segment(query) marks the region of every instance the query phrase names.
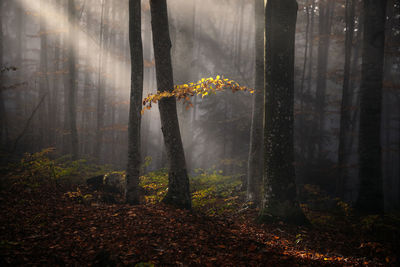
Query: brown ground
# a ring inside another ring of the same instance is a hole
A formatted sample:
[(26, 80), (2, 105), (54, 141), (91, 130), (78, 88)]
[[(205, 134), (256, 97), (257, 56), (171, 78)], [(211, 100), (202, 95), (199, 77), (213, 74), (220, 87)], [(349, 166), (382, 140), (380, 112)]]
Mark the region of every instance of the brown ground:
[(34, 190), (17, 186), (9, 190), (0, 192), (0, 266), (35, 265), (60, 266), (69, 265), (84, 266), (88, 265), (103, 266), (152, 266), (138, 263), (150, 263), (156, 266), (322, 266), (326, 265), (351, 266), (396, 266), (396, 260), (392, 253), (379, 243), (363, 243), (337, 231), (326, 232), (313, 229), (277, 224), (260, 225), (253, 222), (256, 215), (254, 209), (224, 217), (207, 216), (199, 212), (178, 210), (162, 205), (143, 205), (134, 207), (122, 204), (108, 204), (92, 202), (83, 203), (64, 194), (65, 190), (50, 187)]

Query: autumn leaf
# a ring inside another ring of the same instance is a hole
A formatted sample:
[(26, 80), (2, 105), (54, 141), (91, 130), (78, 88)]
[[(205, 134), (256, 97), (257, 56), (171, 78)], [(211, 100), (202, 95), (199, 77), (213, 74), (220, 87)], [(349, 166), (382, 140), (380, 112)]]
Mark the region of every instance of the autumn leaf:
[(209, 93), (214, 93), (214, 94), (218, 91), (223, 91), (226, 89), (230, 89), (234, 93), (240, 91), (254, 93), (254, 90), (249, 88), (245, 86), (241, 86), (236, 82), (227, 78), (221, 79), (221, 75), (217, 75), (215, 79), (211, 77), (209, 78), (202, 78), (197, 82), (193, 82), (185, 84), (175, 86), (172, 92), (167, 91), (159, 92), (155, 94), (149, 94), (143, 101), (143, 106), (145, 106), (143, 110), (147, 109), (151, 109), (151, 105), (156, 103), (163, 98), (170, 97), (175, 97), (178, 101), (183, 100), (184, 102), (189, 108), (193, 106), (190, 100), (193, 96), (199, 95), (203, 98), (209, 95)]

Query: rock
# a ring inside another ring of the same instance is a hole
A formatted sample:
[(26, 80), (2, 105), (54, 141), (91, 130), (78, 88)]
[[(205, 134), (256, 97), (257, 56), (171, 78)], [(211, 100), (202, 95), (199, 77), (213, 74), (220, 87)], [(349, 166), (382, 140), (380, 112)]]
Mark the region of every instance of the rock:
[(115, 194), (125, 195), (126, 185), (126, 177), (124, 173), (118, 172), (112, 172), (103, 175), (92, 177), (86, 180), (87, 185), (93, 190), (100, 191), (102, 191)]
[(108, 173), (104, 175), (103, 183), (105, 186), (106, 190), (112, 193), (118, 193), (122, 195), (125, 195), (126, 187), (126, 175), (122, 173), (118, 172), (111, 172), (113, 173)]

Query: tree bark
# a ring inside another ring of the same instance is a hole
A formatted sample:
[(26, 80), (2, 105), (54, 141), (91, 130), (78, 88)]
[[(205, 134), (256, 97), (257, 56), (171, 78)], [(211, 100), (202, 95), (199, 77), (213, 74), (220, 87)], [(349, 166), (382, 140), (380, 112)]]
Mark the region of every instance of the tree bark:
[(358, 211), (362, 213), (383, 213), (384, 208), (381, 155), (381, 122), (382, 100), (383, 67), (384, 57), (385, 26), (386, 14), (386, 0), (377, 1), (373, 0), (364, 0), (364, 32), (360, 97), (360, 115), (359, 138), (359, 194), (355, 206)]
[(101, 12), (100, 35), (100, 49), (98, 67), (98, 87), (97, 98), (96, 131), (96, 136), (95, 145), (93, 150), (94, 152), (94, 156), (100, 164), (102, 158), (103, 138), (104, 116), (105, 109), (104, 105), (104, 101), (105, 95), (102, 74), (104, 70), (104, 65), (103, 63), (104, 59), (103, 48), (106, 42), (105, 34), (105, 30), (104, 19), (105, 15), (108, 14), (108, 4), (104, 0), (101, 5)]
[(64, 153), (71, 153), (73, 161), (79, 158), (78, 135), (76, 121), (76, 71), (75, 66), (76, 62), (75, 57), (73, 39), (75, 38), (76, 16), (76, 11), (75, 7), (74, 0), (68, 0), (68, 37), (66, 41), (67, 49), (68, 63), (67, 61), (68, 76), (66, 80), (64, 91), (65, 104), (64, 111), (64, 127), (65, 131), (63, 141), (63, 147)]
[[(313, 74), (314, 52), (314, 35), (315, 13), (315, 4), (316, 6), (315, 0), (312, 0), (311, 8), (310, 27), (310, 34), (309, 38), (310, 46), (309, 50), (308, 69), (308, 80), (306, 94), (309, 98), (311, 95), (313, 80)], [(314, 156), (315, 146), (315, 137), (314, 139), (315, 134), (312, 129), (301, 129), (304, 131), (304, 135), (306, 150), (304, 158), (312, 162)], [(312, 109), (311, 105), (307, 105), (307, 113), (311, 113)]]
[(318, 47), (317, 70), (316, 105), (317, 122), (318, 136), (317, 140), (318, 154), (318, 158), (320, 159), (324, 156), (323, 149), (324, 141), (325, 110), (325, 106), (327, 79), (327, 74), (329, 54), (330, 40), (331, 28), (333, 13), (334, 0), (326, 0), (324, 1), (320, 1), (319, 8), (319, 42)]
[(129, 34), (130, 44), (131, 66), (131, 85), (130, 106), (128, 135), (128, 152), (127, 183), (126, 201), (130, 204), (139, 204), (140, 200), (139, 179), (140, 175), (141, 153), (140, 143), (141, 141), (141, 136), (140, 132), (141, 128), (141, 116), (143, 87), (143, 51), (141, 31), (141, 0), (129, 0)]
[[(47, 71), (48, 73), (48, 65), (47, 42), (47, 29), (45, 19), (42, 13), (40, 16), (40, 79), (39, 100), (45, 95), (49, 94), (49, 81)], [(41, 106), (39, 112), (40, 122), (39, 120), (40, 146), (45, 147), (49, 145), (49, 118), (50, 114), (48, 112), (47, 107), (50, 103), (49, 102), (49, 96)], [(40, 0), (40, 4), (41, 8), (40, 12), (43, 13), (44, 0)]]
[(263, 143), (263, 133), (264, 89), (264, 31), (265, 27), (264, 8), (264, 0), (255, 0), (255, 23), (256, 27), (255, 44), (255, 94), (253, 98), (252, 122), (248, 163), (247, 188), (247, 200), (253, 202), (257, 205), (260, 205), (261, 195), (261, 190), (263, 171), (263, 145), (259, 145)]
[(264, 140), (264, 193), (262, 207), (260, 216), (262, 220), (283, 220), (289, 222), (301, 224), (307, 221), (296, 199), (296, 191), (294, 161), (294, 138), (293, 134), (294, 122), (293, 108), (294, 104), (294, 62), (295, 32), (298, 6), (296, 0), (268, 0), (266, 10), (266, 82)]
[[(16, 27), (18, 32), (15, 34), (17, 35), (16, 46), (17, 51), (16, 58), (16, 63), (17, 71), (16, 75), (17, 83), (21, 83), (22, 78), (23, 56), (24, 51), (23, 46), (23, 36), (25, 35), (24, 28), (25, 27), (24, 12), (23, 7), (16, 3), (16, 19), (17, 27)], [(16, 91), (15, 93), (16, 111), (17, 116), (22, 117), (23, 115), (23, 107), (22, 100), (21, 87), (19, 87)]]
[[(191, 209), (191, 198), (189, 188), (189, 181), (186, 166), (176, 107), (176, 98), (163, 98), (159, 103), (162, 130), (169, 164), (169, 182), (167, 195), (163, 200), (164, 203), (170, 204), (180, 208)], [(152, 20), (153, 39), (156, 67), (157, 85), (159, 91), (173, 91), (173, 76), (171, 60), (171, 42), (169, 34), (167, 7), (166, 0), (150, 0)]]
[[(82, 153), (86, 155), (90, 155), (90, 148), (92, 143), (90, 137), (89, 132), (91, 128), (91, 111), (88, 110), (91, 104), (91, 92), (93, 88), (91, 60), (90, 56), (91, 46), (89, 41), (86, 41), (86, 56), (85, 60), (86, 62), (84, 79), (83, 100), (83, 107), (81, 121), (82, 119), (82, 132), (81, 137), (83, 140), (81, 141), (82, 149)], [(90, 0), (87, 3), (86, 21), (87, 29), (86, 27), (87, 32), (92, 32), (92, 24), (93, 24), (91, 12), (92, 12), (92, 1)]]
[[(306, 19), (307, 19), (306, 23), (305, 36), (305, 43), (304, 56), (302, 72), (300, 88), (299, 91), (298, 96), (300, 100), (299, 113), (299, 117), (298, 115), (299, 121), (298, 125), (299, 137), (299, 149), (300, 155), (305, 156), (306, 140), (305, 136), (306, 132), (307, 127), (305, 125), (305, 120), (306, 116), (304, 108), (304, 102), (305, 96), (304, 89), (304, 85), (306, 77), (307, 66), (308, 58), (308, 50), (310, 41), (309, 40), (310, 30), (309, 32), (310, 24), (310, 8), (307, 2), (305, 12), (306, 10)], [(311, 12), (314, 12), (312, 8)], [(297, 158), (296, 161), (300, 161)]]
[(70, 40), (68, 55), (69, 53), (69, 83), (70, 87), (69, 94), (69, 118), (70, 116), (69, 124), (70, 122), (71, 139), (72, 157), (74, 160), (78, 159), (79, 155), (78, 137), (76, 117), (76, 96), (77, 92), (76, 81), (76, 71), (75, 66), (76, 62), (75, 55), (72, 42), (72, 39), (75, 38), (76, 16), (76, 10), (74, 0), (69, 0), (69, 21), (70, 25), (69, 32), (69, 42)]
[(2, 14), (3, 10), (3, 1), (1, 1), (0, 4), (0, 72), (0, 124), (0, 150), (6, 149), (5, 148), (6, 140), (4, 139), (7, 139), (5, 132), (6, 133), (5, 129), (6, 127), (6, 113), (4, 100), (3, 91), (3, 75), (4, 73), (2, 71), (4, 66), (3, 65), (3, 18)]
[(345, 20), (346, 20), (345, 52), (344, 75), (342, 93), (339, 137), (338, 162), (339, 174), (336, 189), (336, 195), (337, 195), (343, 198), (345, 190), (345, 183), (347, 180), (347, 168), (345, 167), (348, 157), (347, 153), (349, 144), (348, 139), (348, 135), (350, 130), (351, 116), (351, 112), (350, 107), (352, 103), (352, 94), (350, 86), (351, 66), (352, 50), (353, 44), (354, 27), (355, 5), (354, 0), (346, 0), (346, 6), (345, 10), (346, 14)]

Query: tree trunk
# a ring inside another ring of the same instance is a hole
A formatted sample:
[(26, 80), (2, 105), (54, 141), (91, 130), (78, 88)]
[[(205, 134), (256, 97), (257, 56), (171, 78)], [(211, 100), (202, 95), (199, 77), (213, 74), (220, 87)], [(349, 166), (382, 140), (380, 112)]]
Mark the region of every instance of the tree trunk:
[[(53, 67), (52, 71), (53, 73), (51, 91), (52, 93), (50, 97), (48, 111), (49, 109), (49, 145), (55, 148), (56, 144), (57, 114), (57, 110), (59, 95), (58, 81), (59, 81), (57, 72), (59, 71), (60, 53), (60, 34), (56, 34), (54, 38), (54, 42)], [(55, 1), (55, 7), (60, 8), (60, 0)], [(60, 27), (59, 21), (53, 26), (56, 28)]]
[[(91, 155), (90, 150), (92, 144), (89, 132), (90, 132), (91, 128), (91, 115), (92, 111), (88, 108), (91, 106), (91, 92), (93, 89), (92, 72), (91, 59), (90, 57), (91, 45), (89, 41), (86, 41), (86, 66), (84, 80), (83, 104), (82, 117), (82, 132), (81, 137), (84, 139), (81, 141), (82, 145), (82, 153), (87, 155)], [(92, 0), (88, 0), (87, 6), (88, 11), (86, 16), (87, 32), (92, 32), (92, 25), (93, 24), (91, 12), (92, 12)]]
[(351, 67), (352, 47), (354, 31), (355, 4), (354, 0), (346, 0), (346, 10), (345, 8), (346, 16), (345, 18), (346, 22), (345, 51), (344, 74), (341, 105), (341, 110), (338, 154), (338, 161), (339, 175), (336, 188), (336, 195), (337, 195), (343, 198), (345, 190), (345, 184), (347, 180), (347, 169), (345, 166), (347, 162), (348, 156), (347, 154), (349, 142), (347, 142), (350, 129), (351, 115), (350, 107), (352, 103), (352, 97), (350, 85)]
[(140, 144), (141, 140), (140, 136), (141, 120), (142, 99), (143, 89), (143, 52), (141, 30), (141, 0), (129, 0), (129, 31), (131, 62), (131, 85), (130, 106), (128, 135), (128, 156), (127, 179), (127, 184), (126, 201), (130, 204), (139, 204), (140, 200), (139, 182), (141, 158)]
[(65, 83), (64, 88), (65, 107), (64, 108), (64, 129), (65, 131), (63, 141), (63, 149), (64, 153), (71, 153), (72, 157), (74, 160), (78, 159), (78, 138), (76, 122), (76, 77), (74, 45), (71, 40), (75, 37), (76, 17), (75, 13), (76, 11), (75, 7), (74, 0), (68, 0), (68, 33), (68, 37), (66, 41), (67, 50), (67, 54), (68, 60), (66, 66), (68, 70), (68, 76)]
[[(47, 43), (47, 29), (45, 19), (42, 13), (40, 16), (40, 78), (39, 101), (45, 95), (49, 95), (49, 81), (47, 71), (48, 73), (48, 66)], [(49, 115), (47, 111), (47, 106), (50, 104), (48, 99), (51, 97), (47, 96), (44, 102), (41, 106), (39, 112), (40, 122), (39, 120), (39, 125), (40, 140), (39, 145), (42, 147), (47, 147), (49, 144)], [(44, 13), (44, 0), (40, 0), (40, 11)]]
[[(345, 153), (349, 154), (353, 152), (353, 147), (356, 142), (357, 144), (358, 138), (353, 134), (358, 131), (359, 117), (359, 112), (360, 94), (355, 92), (356, 88), (356, 79), (350, 79), (350, 84), (349, 86), (350, 90), (349, 94), (354, 96), (352, 106), (357, 107), (351, 114), (350, 131), (351, 133), (349, 141), (348, 149)], [(359, 66), (360, 58), (360, 51), (361, 53), (363, 34), (362, 34), (364, 27), (363, 23), (364, 19), (363, 10), (361, 10), (358, 20), (360, 24), (358, 28), (356, 40), (355, 41), (354, 50), (351, 69), (353, 73), (361, 73), (361, 70)]]
[(261, 214), (261, 220), (282, 220), (300, 224), (307, 221), (296, 199), (296, 191), (294, 161), (294, 139), (293, 135), (294, 121), (293, 107), (294, 103), (294, 60), (295, 32), (298, 6), (296, 0), (268, 0), (266, 10), (266, 82), (264, 140), (264, 193)]
[[(112, 151), (108, 152), (111, 156), (111, 164), (118, 164), (118, 161), (116, 159), (116, 120), (117, 108), (116, 104), (117, 88), (117, 83), (115, 77), (111, 82), (109, 86), (111, 90), (109, 97), (109, 101), (111, 102), (110, 112), (111, 128), (109, 133), (110, 143), (109, 149)], [(117, 18), (117, 10), (120, 10), (119, 6), (114, 3), (112, 8), (111, 17), (111, 25), (109, 29), (110, 40), (109, 57), (109, 61), (112, 60), (112, 55), (116, 54), (115, 48), (117, 43), (117, 35), (113, 25), (117, 24), (116, 16)], [(109, 63), (107, 65), (112, 67), (108, 69), (109, 75), (116, 77), (118, 68), (113, 66)]]
[[(23, 37), (25, 34), (24, 29), (25, 23), (24, 16), (24, 12), (23, 7), (19, 5), (21, 4), (16, 3), (16, 7), (17, 27), (16, 27), (18, 32), (15, 34), (17, 35), (16, 46), (17, 51), (16, 58), (16, 64), (17, 70), (16, 75), (16, 81), (17, 83), (21, 83), (22, 78), (23, 56), (23, 41), (24, 43)], [(15, 93), (16, 111), (17, 116), (22, 117), (23, 115), (23, 108), (21, 91), (21, 87), (19, 87), (16, 91)]]
[(94, 157), (97, 158), (99, 163), (101, 162), (102, 149), (103, 145), (103, 138), (104, 116), (105, 109), (104, 106), (104, 88), (102, 76), (103, 68), (103, 59), (104, 61), (103, 48), (105, 43), (104, 32), (105, 32), (104, 25), (104, 15), (109, 13), (104, 8), (108, 8), (108, 4), (104, 0), (101, 5), (101, 12), (100, 35), (100, 49), (98, 67), (98, 86), (97, 101), (96, 136), (95, 145), (93, 150), (94, 152)]
[(255, 61), (255, 94), (253, 98), (252, 123), (248, 163), (247, 188), (247, 199), (259, 205), (261, 197), (261, 191), (263, 163), (262, 157), (263, 153), (262, 145), (263, 141), (263, 116), (264, 106), (263, 108), (264, 100), (264, 31), (265, 27), (264, 8), (264, 0), (255, 0), (255, 23), (256, 27), (255, 46), (256, 54)]
[(3, 8), (3, 1), (1, 1), (0, 4), (0, 72), (0, 124), (0, 150), (6, 149), (5, 148), (6, 140), (6, 130), (5, 132), (6, 124), (6, 113), (4, 100), (3, 91), (3, 60), (3, 18), (2, 14)]
[(399, 130), (398, 131), (398, 145), (397, 143), (398, 149), (398, 163), (397, 167), (398, 175), (397, 180), (398, 178), (398, 189), (397, 193), (398, 199), (398, 204), (400, 207), (400, 96), (398, 96), (398, 118), (397, 125)]
[(323, 153), (324, 135), (325, 113), (325, 106), (327, 79), (328, 59), (329, 55), (330, 39), (332, 19), (334, 10), (333, 8), (334, 0), (326, 0), (324, 1), (320, 1), (319, 8), (319, 43), (318, 48), (317, 71), (316, 103), (315, 106), (316, 106), (318, 137), (317, 143), (318, 151), (318, 158), (320, 159), (324, 156)]
[[(308, 81), (306, 95), (310, 98), (312, 88), (313, 80), (314, 46), (314, 35), (315, 13), (315, 0), (312, 0), (311, 8), (310, 27), (310, 34), (309, 38), (310, 42), (308, 65)], [(312, 129), (302, 129), (304, 133), (306, 151), (304, 158), (310, 161), (314, 158), (315, 144), (315, 133), (312, 132)], [(311, 114), (312, 110), (311, 105), (307, 105), (307, 113)]]
[[(59, 63), (62, 61), (61, 44), (61, 33), (59, 33), (55, 36), (54, 47), (54, 61), (53, 70), (56, 74), (53, 77), (52, 95), (51, 104), (51, 111), (49, 115), (50, 116), (49, 120), (50, 124), (50, 137), (49, 141), (51, 146), (56, 147), (57, 145), (57, 129), (62, 126), (59, 123), (59, 106), (61, 103), (59, 99), (60, 97), (60, 91), (61, 83), (62, 79), (60, 79), (60, 75), (58, 73), (63, 64)], [(61, 0), (57, 0), (56, 3), (57, 8), (61, 8), (62, 6)], [(63, 25), (61, 22), (57, 23), (57, 27), (62, 27)]]
[[(163, 98), (159, 103), (159, 107), (161, 120), (162, 130), (168, 158), (169, 166), (169, 182), (167, 195), (163, 200), (164, 203), (171, 204), (180, 208), (191, 208), (191, 200), (189, 188), (189, 181), (187, 173), (184, 152), (179, 127), (175, 98)], [(167, 5), (166, 0), (150, 0), (152, 19), (153, 40), (156, 66), (157, 85), (159, 91), (173, 91), (173, 76), (171, 60), (171, 42), (169, 34), (168, 22)]]
[(384, 209), (382, 177), (381, 154), (381, 118), (384, 50), (386, 9), (386, 0), (377, 1), (373, 0), (364, 0), (364, 30), (363, 51), (360, 96), (360, 115), (359, 138), (359, 193), (355, 208), (362, 213), (382, 213)]
[[(69, 117), (69, 123), (70, 125), (71, 139), (72, 159), (75, 160), (79, 158), (78, 151), (79, 148), (78, 143), (78, 138), (76, 118), (76, 93), (77, 89), (76, 84), (75, 54), (74, 51), (72, 42), (69, 46), (68, 55), (69, 53), (69, 87), (70, 85), (69, 92), (69, 98), (68, 96), (69, 104), (69, 111), (68, 109)], [(76, 10), (74, 0), (69, 0), (69, 6), (68, 4), (69, 14), (69, 21), (70, 25), (69, 30), (69, 39), (71, 43), (74, 37), (75, 39), (76, 16), (75, 14)]]

